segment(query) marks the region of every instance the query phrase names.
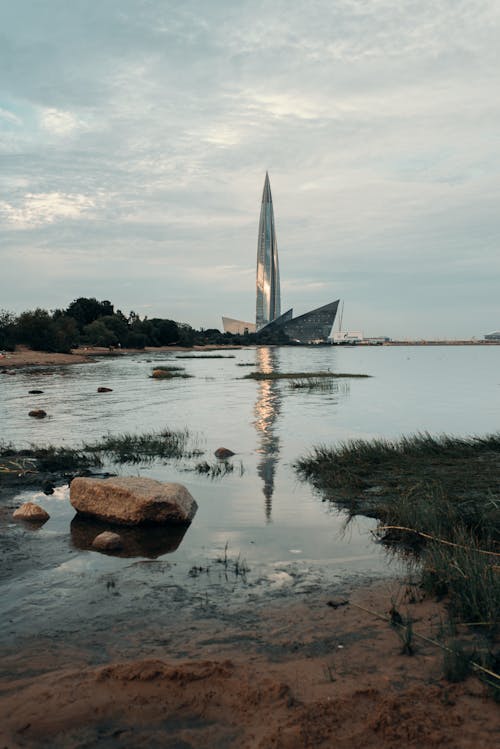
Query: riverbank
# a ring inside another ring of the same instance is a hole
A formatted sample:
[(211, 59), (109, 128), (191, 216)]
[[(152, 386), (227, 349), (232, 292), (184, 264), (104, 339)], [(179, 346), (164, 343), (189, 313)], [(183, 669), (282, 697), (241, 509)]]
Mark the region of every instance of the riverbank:
[(417, 588), (393, 581), (327, 594), (284, 598), (247, 608), (238, 615), (215, 618), (208, 609), (190, 622), (188, 634), (184, 626), (170, 627), (167, 641), (150, 631), (144, 644), (136, 634), (132, 657), (123, 658), (119, 641), (98, 666), (73, 637), (56, 645), (40, 640), (3, 659), (3, 677), (0, 681), (0, 706), (5, 717), (0, 728), (0, 744), (11, 749), (50, 746), (115, 746), (210, 747), (314, 749), (393, 749), (402, 745), (424, 749), (444, 745), (460, 749), (478, 749), (495, 746), (500, 730), (499, 708), (486, 694), (485, 688), (474, 676), (461, 683), (451, 683), (442, 677), (443, 652), (426, 641), (415, 638), (413, 656), (402, 654), (402, 640), (389, 622), (376, 617), (375, 612), (387, 618), (395, 603), (405, 616), (408, 611), (415, 623), (415, 631), (433, 639), (444, 612), (441, 605), (422, 599)]
[(143, 349), (134, 349), (98, 347), (87, 347), (74, 349), (68, 354), (36, 351), (23, 346), (17, 346), (15, 351), (0, 353), (0, 370), (10, 370), (22, 367), (41, 366), (57, 366), (92, 362), (101, 357), (117, 357), (135, 354), (153, 354), (184, 351), (206, 351), (222, 349), (226, 350), (239, 348), (240, 347), (214, 346), (203, 346), (183, 347), (179, 346), (157, 347), (147, 347)]

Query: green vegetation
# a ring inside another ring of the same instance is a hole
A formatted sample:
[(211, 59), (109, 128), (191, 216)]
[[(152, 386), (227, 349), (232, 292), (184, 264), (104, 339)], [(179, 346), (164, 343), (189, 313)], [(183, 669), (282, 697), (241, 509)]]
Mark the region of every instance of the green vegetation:
[(282, 333), (261, 335), (255, 334), (233, 335), (216, 329), (196, 330), (189, 325), (169, 319), (141, 317), (132, 310), (126, 315), (120, 310), (114, 310), (114, 305), (108, 300), (99, 301), (94, 298), (80, 297), (71, 302), (66, 309), (57, 309), (51, 312), (38, 308), (26, 311), (17, 316), (7, 310), (0, 309), (0, 350), (13, 350), (17, 344), (24, 344), (35, 350), (66, 353), (79, 346), (117, 347), (142, 349), (147, 346), (156, 347), (175, 345), (190, 347), (194, 345), (207, 346), (246, 345), (258, 343), (288, 343), (288, 338)]
[(155, 367), (152, 372), (153, 373), (149, 376), (154, 379), (164, 379), (181, 378), (185, 379), (193, 376), (186, 373), (185, 372), (182, 367)]
[(302, 390), (311, 391), (315, 390), (330, 391), (334, 390), (334, 385), (333, 378), (322, 378), (311, 377), (313, 378), (294, 379), (289, 381), (289, 388), (293, 390)]
[(32, 446), (28, 449), (20, 449), (10, 444), (0, 442), (0, 480), (17, 476), (20, 480), (28, 475), (43, 472), (55, 472), (65, 474), (79, 472), (102, 466), (105, 459), (118, 464), (129, 463), (138, 463), (156, 459), (187, 458), (199, 456), (202, 452), (190, 443), (190, 435), (188, 430), (163, 430), (142, 434), (132, 434), (126, 433), (114, 436), (110, 435), (92, 443), (85, 443), (75, 448), (60, 447), (51, 445), (45, 446)]
[(213, 355), (197, 354), (195, 355), (176, 355), (175, 359), (224, 359), (235, 358), (235, 355)]
[(175, 372), (180, 371), (184, 371), (185, 368), (181, 366), (169, 365), (155, 365), (154, 370), (154, 371)]
[[(193, 469), (196, 473), (209, 476), (211, 478), (220, 478), (225, 476), (230, 473), (233, 473), (235, 467), (232, 461), (224, 460), (219, 460), (211, 464), (210, 462), (203, 461), (196, 464)], [(241, 477), (244, 473), (244, 468), (242, 463), (240, 461), (239, 468), (239, 474)]]
[(94, 443), (84, 444), (82, 448), (83, 452), (106, 457), (113, 462), (122, 463), (137, 463), (158, 458), (166, 459), (171, 458), (191, 457), (200, 454), (198, 450), (188, 447), (190, 432), (186, 429), (176, 431), (166, 430), (141, 434), (134, 434), (126, 433), (114, 436), (110, 435)]
[(378, 535), (383, 541), (418, 556), (420, 564), (422, 585), (428, 590), (447, 597), (451, 616), (494, 633), (500, 620), (500, 434), (472, 438), (432, 437), (426, 433), (394, 441), (380, 440), (366, 441), (358, 439), (335, 448), (317, 447), (310, 456), (300, 459), (296, 465), (297, 472), (323, 493), (324, 498), (347, 509), (350, 515), (364, 514), (379, 519)]
[(28, 449), (18, 449), (10, 443), (0, 443), (0, 474), (14, 474), (21, 478), (27, 475), (38, 472), (71, 472), (77, 470), (87, 470), (102, 465), (100, 456), (96, 454), (88, 454), (84, 448), (72, 448), (52, 446), (37, 447), (33, 446)]
[(366, 378), (371, 375), (363, 374), (336, 373), (329, 371), (305, 372), (293, 372), (289, 373), (272, 371), (268, 372), (255, 371), (243, 376), (243, 379), (266, 380), (274, 380), (285, 379), (299, 381), (297, 380), (328, 378)]

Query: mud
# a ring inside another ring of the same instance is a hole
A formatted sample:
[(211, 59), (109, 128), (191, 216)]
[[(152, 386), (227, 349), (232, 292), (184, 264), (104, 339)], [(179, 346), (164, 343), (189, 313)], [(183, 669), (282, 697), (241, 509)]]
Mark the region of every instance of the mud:
[[(0, 706), (5, 719), (0, 730), (1, 747), (172, 747), (181, 748), (244, 747), (294, 749), (309, 747), (348, 749), (444, 746), (470, 748), (495, 746), (500, 736), (500, 719), (498, 707), (475, 678), (454, 686), (442, 679), (440, 654), (427, 644), (419, 646), (414, 657), (401, 656), (401, 644), (392, 629), (352, 604), (384, 610), (403, 589), (394, 581), (348, 592), (350, 604), (333, 609), (325, 596), (305, 596), (299, 601), (268, 602), (231, 619), (194, 617), (189, 627), (166, 627), (150, 638), (156, 652), (146, 658), (138, 657), (144, 649), (140, 631), (135, 634), (136, 659), (122, 661), (119, 643), (105, 655), (105, 665), (89, 668), (88, 655), (74, 636), (61, 643), (56, 657), (44, 651), (43, 643), (35, 643), (10, 657), (18, 676), (0, 682)], [(425, 601), (409, 605), (420, 632), (431, 633), (443, 612), (435, 604)], [(27, 671), (19, 676), (21, 663)]]
[(387, 616), (392, 606), (413, 619), (415, 632), (437, 638), (446, 618), (445, 606), (425, 599), (409, 578), (385, 579), (339, 575), (305, 560), (246, 570), (231, 557), (205, 559), (196, 565), (174, 554), (183, 538), (133, 535), (127, 545), (139, 558), (120, 558), (86, 550), (92, 536), (100, 530), (68, 516), (67, 487), (55, 486), (50, 520), (41, 532), (12, 522), (10, 513), (24, 498), (11, 490), (0, 504), (0, 569), (1, 591), (0, 645), (0, 747), (11, 749), (109, 747), (187, 749), (222, 748), (301, 749), (309, 747), (349, 749), (446, 746), (467, 749), (497, 746), (500, 740), (500, 708), (475, 676), (453, 686), (443, 678), (443, 653), (431, 644), (415, 640), (415, 655), (403, 656), (401, 639), (388, 622), (376, 618), (375, 613)]

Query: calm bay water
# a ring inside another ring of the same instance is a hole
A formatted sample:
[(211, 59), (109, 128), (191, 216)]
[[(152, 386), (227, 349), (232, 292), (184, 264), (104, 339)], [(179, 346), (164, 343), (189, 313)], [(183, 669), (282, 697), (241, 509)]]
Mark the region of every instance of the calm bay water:
[[(107, 358), (90, 364), (48, 369), (25, 369), (0, 380), (0, 407), (3, 439), (16, 445), (43, 444), (73, 445), (112, 433), (188, 428), (204, 456), (196, 459), (118, 468), (121, 475), (145, 475), (186, 484), (200, 507), (185, 536), (159, 543), (157, 563), (173, 585), (189, 586), (197, 591), (202, 583), (188, 574), (193, 565), (210, 566), (227, 550), (228, 557), (244, 559), (250, 570), (246, 580), (253, 595), (267, 588), (281, 589), (289, 585), (314, 585), (355, 575), (389, 575), (395, 565), (371, 539), (372, 520), (361, 518), (345, 530), (344, 515), (320, 500), (308, 485), (298, 481), (292, 463), (316, 444), (332, 444), (355, 437), (396, 436), (422, 431), (463, 435), (498, 431), (500, 420), (500, 347), (479, 347), (257, 348), (223, 352), (227, 358), (176, 359), (176, 352)], [(18, 550), (8, 561), (2, 586), (2, 611), (8, 632), (33, 634), (31, 619), (43, 611), (47, 631), (53, 631), (64, 607), (66, 628), (80, 615), (76, 611), (104, 575), (115, 575), (129, 583), (129, 593), (119, 604), (129, 610), (145, 595), (160, 596), (158, 581), (141, 562), (140, 545), (137, 560), (117, 558), (86, 550), (69, 504), (67, 487), (59, 487), (51, 497), (27, 491), (12, 499), (13, 506), (32, 498), (48, 510), (52, 519), (35, 533), (4, 519), (1, 533), (18, 544)], [(370, 379), (338, 379), (330, 391), (292, 390), (287, 381), (261, 382), (240, 379), (252, 369), (288, 371), (329, 370), (372, 375)], [(198, 459), (213, 462), (213, 451), (221, 445), (235, 450), (235, 472), (217, 480), (188, 471)], [(193, 378), (159, 382), (148, 377), (154, 364), (181, 364)], [(203, 587), (213, 595), (224, 579), (207, 573)], [(40, 422), (27, 417), (29, 409), (44, 408), (51, 417)], [(114, 388), (112, 393), (97, 394), (98, 385)], [(28, 389), (43, 389), (43, 395), (28, 395)]]

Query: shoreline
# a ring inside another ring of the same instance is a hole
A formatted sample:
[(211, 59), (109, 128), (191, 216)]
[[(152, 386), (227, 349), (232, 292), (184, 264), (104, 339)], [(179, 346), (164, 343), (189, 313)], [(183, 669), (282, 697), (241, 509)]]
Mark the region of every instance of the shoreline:
[(70, 353), (54, 353), (38, 351), (19, 346), (12, 352), (6, 352), (0, 355), (0, 373), (5, 371), (22, 367), (47, 366), (61, 366), (84, 363), (92, 363), (102, 357), (118, 357), (137, 354), (144, 354), (198, 351), (203, 352), (221, 350), (235, 350), (245, 347), (235, 346), (224, 346), (213, 345), (209, 346), (199, 346), (185, 347), (179, 346), (157, 347), (147, 347), (143, 349), (111, 349), (104, 347), (89, 347), (73, 349)]
[[(214, 344), (207, 346), (197, 345), (186, 347), (176, 345), (161, 347), (146, 347), (142, 349), (110, 349), (106, 347), (89, 347), (73, 349), (70, 353), (53, 353), (33, 350), (23, 346), (17, 346), (15, 352), (0, 352), (0, 374), (16, 368), (42, 366), (63, 366), (84, 363), (92, 363), (103, 357), (118, 357), (139, 354), (165, 354), (171, 352), (202, 352), (240, 350), (249, 347), (232, 345), (221, 345)], [(398, 341), (394, 340), (375, 345), (368, 343), (360, 342), (351, 347), (367, 348), (385, 346), (383, 347), (444, 346), (500, 346), (500, 341), (467, 340), (459, 341)], [(332, 348), (338, 347), (332, 343)], [(349, 349), (347, 345), (341, 347)]]
[(330, 749), (333, 745), (341, 749), (390, 749), (402, 745), (423, 749), (443, 745), (464, 749), (493, 746), (500, 727), (498, 707), (475, 677), (459, 683), (448, 683), (442, 676), (442, 652), (427, 642), (416, 639), (414, 656), (402, 655), (401, 640), (391, 624), (372, 615), (382, 612), (386, 617), (395, 600), (400, 611), (411, 615), (418, 633), (432, 637), (443, 615), (443, 605), (424, 599), (409, 582), (390, 580), (338, 591), (278, 597), (241, 611), (241, 618), (204, 612), (191, 621), (188, 639), (182, 621), (170, 630), (168, 642), (150, 634), (146, 647), (141, 641), (141, 632), (131, 636), (127, 653), (115, 648), (102, 660), (68, 637), (65, 642), (25, 642), (22, 649), (3, 658), (0, 701), (5, 719), (0, 729), (2, 744), (11, 747), (36, 747), (42, 742), (60, 747), (119, 740), (120, 746), (200, 746), (237, 746), (243, 749)]

